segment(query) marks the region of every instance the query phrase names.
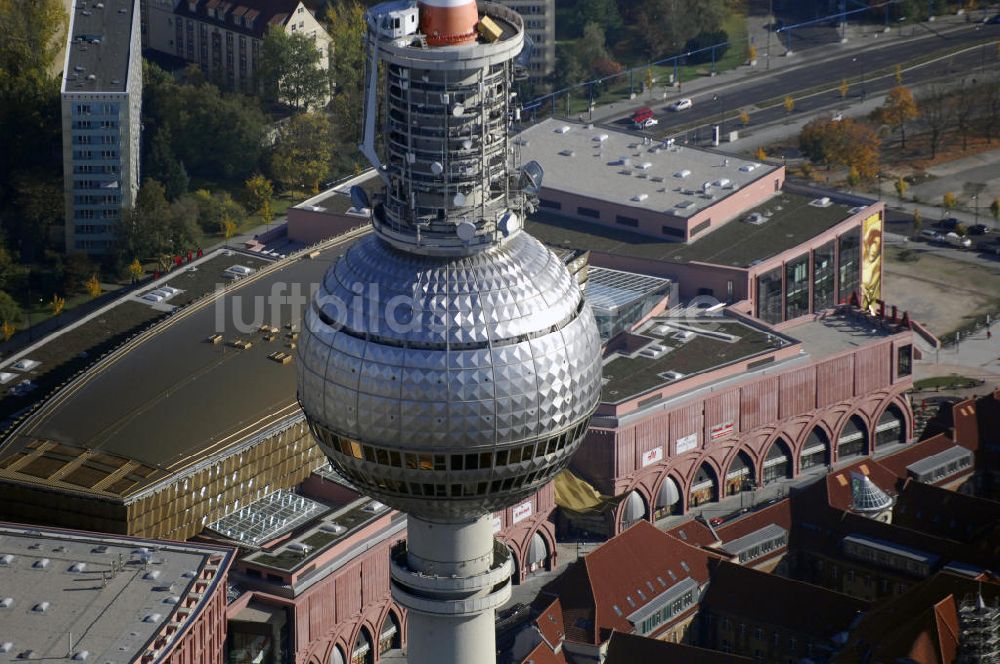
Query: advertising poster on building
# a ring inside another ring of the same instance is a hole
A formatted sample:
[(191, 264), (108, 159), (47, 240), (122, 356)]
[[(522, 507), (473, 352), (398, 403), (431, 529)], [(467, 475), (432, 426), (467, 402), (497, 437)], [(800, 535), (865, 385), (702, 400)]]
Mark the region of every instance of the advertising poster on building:
[(874, 314), (876, 307), (876, 301), (881, 298), (882, 254), (882, 226), (880, 214), (875, 214), (864, 220), (862, 228), (862, 307)]
[(675, 445), (675, 454), (679, 455), (694, 449), (697, 448), (698, 442), (698, 437), (697, 433), (694, 433), (677, 439)]

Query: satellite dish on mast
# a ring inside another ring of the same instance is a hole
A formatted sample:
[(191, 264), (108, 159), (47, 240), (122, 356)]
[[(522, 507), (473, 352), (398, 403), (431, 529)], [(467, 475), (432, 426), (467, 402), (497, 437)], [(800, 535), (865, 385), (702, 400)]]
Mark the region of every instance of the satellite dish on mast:
[(526, 193), (533, 196), (538, 195), (541, 188), (544, 172), (540, 164), (536, 161), (532, 160), (526, 164), (521, 168), (521, 175), (520, 177), (522, 190)]
[(369, 209), (371, 206), (367, 192), (360, 186), (356, 185), (351, 187), (349, 191), (353, 206), (358, 210)]

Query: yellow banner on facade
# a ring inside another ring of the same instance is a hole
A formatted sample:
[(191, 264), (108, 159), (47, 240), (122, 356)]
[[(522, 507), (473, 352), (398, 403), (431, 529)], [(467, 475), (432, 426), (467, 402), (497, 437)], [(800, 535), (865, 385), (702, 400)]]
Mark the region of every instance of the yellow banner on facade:
[(861, 277), (862, 307), (873, 314), (877, 308), (876, 301), (881, 299), (882, 256), (882, 214), (874, 214), (864, 220), (862, 228), (862, 273)]

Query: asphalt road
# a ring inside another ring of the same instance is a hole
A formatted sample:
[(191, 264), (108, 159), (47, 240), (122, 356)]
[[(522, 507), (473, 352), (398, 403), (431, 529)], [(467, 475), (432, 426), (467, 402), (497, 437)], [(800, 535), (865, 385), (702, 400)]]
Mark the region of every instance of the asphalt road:
[[(971, 46), (985, 39), (1000, 40), (1000, 25), (971, 24), (944, 32), (933, 32), (919, 39), (891, 37), (886, 39), (899, 39), (898, 43), (860, 50), (852, 49), (844, 54), (816, 60), (810, 65), (750, 78), (745, 82), (691, 94), (678, 93), (652, 107), (660, 123), (646, 133), (657, 138), (676, 136), (684, 132), (688, 141), (708, 137), (696, 135), (700, 127), (718, 123), (720, 116), (725, 115), (724, 131), (739, 128), (738, 116), (740, 109), (749, 109), (752, 125), (758, 126), (781, 120), (787, 115), (780, 101), (786, 94), (795, 96), (795, 114), (831, 107), (846, 107), (864, 97), (883, 93), (895, 85), (893, 70), (896, 65)], [(991, 45), (984, 45), (961, 54), (946, 56), (937, 61), (904, 72), (906, 85), (913, 85), (950, 75), (962, 75), (983, 67), (996, 66), (996, 49)], [(695, 102), (692, 109), (675, 113), (665, 110), (667, 105), (680, 96), (689, 96)], [(612, 128), (629, 128), (629, 112), (602, 123)], [(849, 79), (851, 86), (847, 99), (841, 99), (839, 91), (835, 89), (843, 78)], [(814, 41), (816, 48), (839, 49), (840, 45), (825, 44), (818, 36)], [(801, 98), (800, 93), (825, 87), (833, 89)], [(754, 109), (758, 105), (775, 100), (779, 100), (772, 108)], [(873, 79), (873, 72), (885, 72)], [(864, 86), (860, 81), (864, 73)]]

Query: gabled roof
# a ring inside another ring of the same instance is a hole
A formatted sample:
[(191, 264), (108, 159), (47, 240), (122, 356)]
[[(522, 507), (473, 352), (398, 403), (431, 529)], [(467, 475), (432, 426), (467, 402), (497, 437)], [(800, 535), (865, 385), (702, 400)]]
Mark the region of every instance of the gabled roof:
[(565, 636), (564, 618), (560, 601), (556, 598), (551, 604), (542, 611), (535, 620), (535, 624), (542, 637), (549, 646), (554, 650), (562, 642)]
[(849, 628), (859, 614), (870, 607), (868, 602), (818, 586), (767, 573), (725, 561), (712, 563), (711, 581), (701, 600), (701, 608), (721, 615), (746, 617), (747, 621), (807, 635), (816, 640), (826, 640)]
[(523, 664), (568, 664), (564, 654), (561, 650), (557, 653), (543, 641), (538, 643), (524, 658), (519, 661)]
[(608, 541), (568, 568), (561, 576), (546, 587), (545, 592), (558, 597), (562, 606), (566, 639), (595, 644), (601, 643), (608, 631), (633, 632), (633, 626), (626, 618), (677, 584), (689, 579), (701, 586), (709, 580), (708, 563), (721, 557), (662, 532), (646, 521), (639, 521), (635, 525)]
[[(174, 11), (177, 15), (218, 26), (237, 33), (241, 33), (260, 38), (265, 36), (270, 26), (284, 24), (300, 4), (299, 0), (235, 0), (224, 2), (217, 0), (181, 0)], [(233, 21), (233, 16), (239, 16), (252, 21), (252, 27), (246, 27), (245, 23), (238, 24)], [(220, 13), (225, 10), (224, 18), (210, 17), (207, 12), (208, 9), (215, 9)], [(191, 10), (190, 2), (194, 3), (195, 10)]]
[(615, 632), (612, 636), (608, 648), (605, 664), (689, 664), (748, 664), (754, 660), (742, 656), (680, 644), (668, 642), (646, 637)]
[(907, 481), (901, 490), (893, 513), (893, 522), (900, 526), (961, 542), (969, 542), (988, 533), (989, 529), (1000, 524), (1000, 503), (952, 491), (915, 481)]
[(895, 493), (895, 486), (898, 478), (891, 472), (870, 459), (863, 459), (825, 477), (829, 505), (845, 511), (851, 509), (854, 495), (853, 491), (852, 474), (857, 474), (869, 478), (874, 486), (890, 494)]
[(898, 478), (904, 480), (909, 477), (907, 470), (909, 466), (932, 455), (942, 452), (954, 446), (955, 442), (946, 435), (941, 433), (919, 442), (908, 445), (898, 452), (878, 459), (877, 464), (892, 472)]
[(705, 547), (710, 547), (719, 543), (718, 539), (710, 528), (706, 524), (699, 520), (695, 519), (691, 519), (667, 530), (666, 533), (690, 545)]

